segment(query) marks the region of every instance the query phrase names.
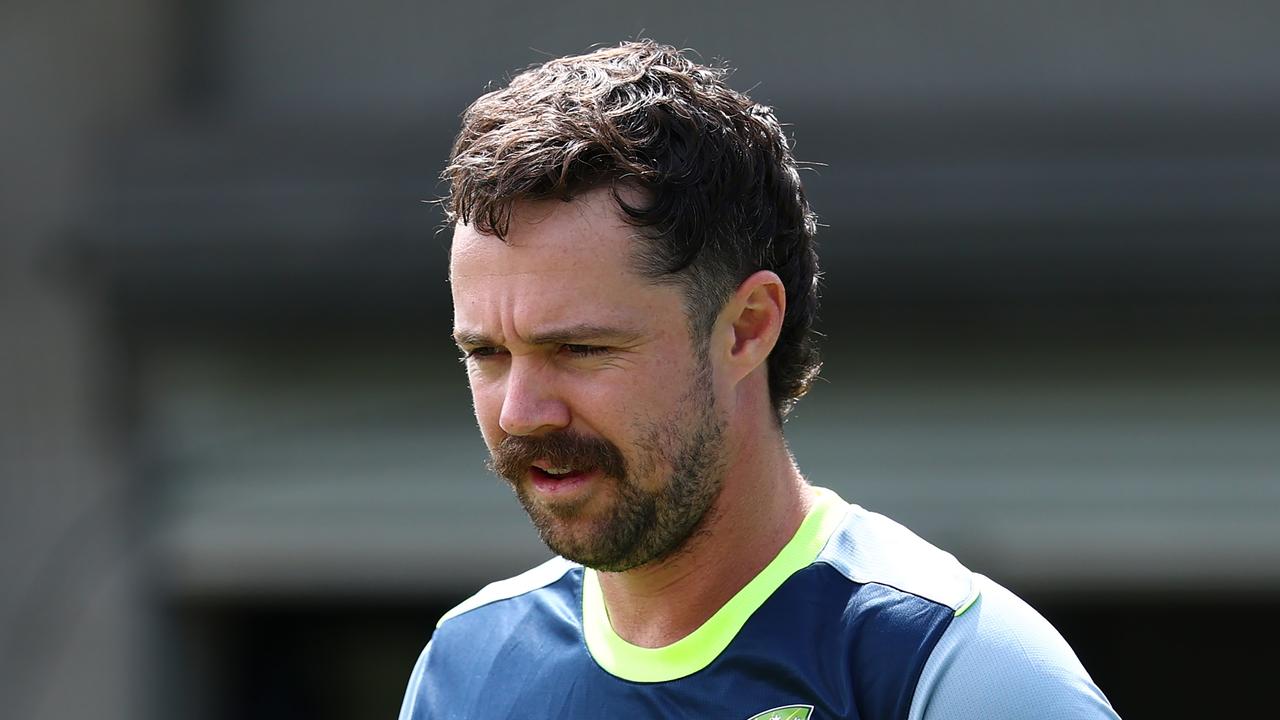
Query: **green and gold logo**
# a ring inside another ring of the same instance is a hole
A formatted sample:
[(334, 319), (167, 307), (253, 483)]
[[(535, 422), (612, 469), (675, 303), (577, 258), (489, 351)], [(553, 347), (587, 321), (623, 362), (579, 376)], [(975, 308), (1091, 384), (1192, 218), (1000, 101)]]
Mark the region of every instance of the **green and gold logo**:
[(813, 709), (813, 705), (788, 705), (767, 710), (752, 716), (746, 720), (810, 720)]

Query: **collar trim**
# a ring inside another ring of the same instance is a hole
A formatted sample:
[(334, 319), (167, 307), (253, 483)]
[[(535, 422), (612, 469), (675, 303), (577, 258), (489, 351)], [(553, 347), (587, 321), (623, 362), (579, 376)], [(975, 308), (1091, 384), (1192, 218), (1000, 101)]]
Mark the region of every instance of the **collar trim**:
[(814, 562), (830, 537), (843, 521), (849, 505), (834, 492), (821, 488), (814, 488), (816, 502), (793, 537), (766, 567), (702, 625), (680, 640), (660, 648), (646, 648), (634, 645), (617, 635), (609, 620), (597, 573), (588, 567), (583, 574), (583, 626), (586, 645), (594, 660), (607, 672), (622, 679), (637, 682), (666, 682), (690, 675), (706, 667), (721, 654), (751, 616), (791, 575)]

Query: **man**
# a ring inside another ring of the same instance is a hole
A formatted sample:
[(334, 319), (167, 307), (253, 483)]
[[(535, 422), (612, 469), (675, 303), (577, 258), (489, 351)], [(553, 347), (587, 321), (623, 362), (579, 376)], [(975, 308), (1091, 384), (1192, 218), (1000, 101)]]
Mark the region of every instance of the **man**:
[(723, 71), (695, 64), (674, 49), (643, 41), (551, 61), (519, 75), (468, 108), (445, 175), (451, 187), (446, 205), (455, 227), (450, 266), (457, 343), (463, 352), (476, 415), (496, 472), (510, 483), (542, 538), (559, 557), (518, 577), (492, 584), (444, 616), (412, 674), (400, 718), (669, 718), (780, 719), (1115, 718), (1111, 708), (1057, 632), (1016, 597), (891, 521), (807, 484), (783, 441), (782, 418), (813, 381), (819, 365), (811, 334), (819, 269), (812, 242), (815, 226), (786, 140), (772, 111), (725, 87)]

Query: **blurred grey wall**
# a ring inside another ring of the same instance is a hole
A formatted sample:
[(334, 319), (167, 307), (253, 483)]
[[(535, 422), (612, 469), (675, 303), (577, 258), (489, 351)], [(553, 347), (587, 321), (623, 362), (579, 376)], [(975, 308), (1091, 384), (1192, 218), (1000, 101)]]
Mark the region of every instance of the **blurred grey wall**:
[(146, 617), (150, 603), (140, 578), (145, 569), (138, 556), (139, 500), (129, 489), (133, 481), (123, 461), (129, 439), (116, 427), (108, 399), (122, 383), (108, 358), (111, 332), (95, 289), (60, 268), (71, 218), (79, 216), (90, 192), (86, 174), (103, 133), (152, 119), (167, 103), (165, 84), (167, 18), (160, 3), (143, 0), (99, 4), (19, 1), (0, 4), (0, 151), (0, 433), (0, 693), (6, 718), (142, 718), (148, 706)]
[[(8, 717), (345, 717), (394, 713), (408, 660), (368, 648), (422, 645), (437, 608), (546, 555), (507, 491), (485, 473), (462, 372), (453, 361), (445, 270), (448, 236), (430, 199), (460, 112), (489, 83), (545, 58), (645, 34), (736, 66), (733, 82), (791, 124), (808, 191), (824, 225), (826, 377), (786, 429), (809, 479), (902, 520), (976, 569), (1066, 609), (1137, 597), (1127, 612), (1221, 596), (1280, 597), (1280, 154), (1280, 13), (1272, 3), (988, 3), (694, 4), (354, 3), (120, 0), (109, 4), (16, 1), (0, 9), (0, 86), (4, 91), (0, 266), (1, 517), (0, 686)], [(1100, 680), (1127, 718), (1141, 717), (1146, 685), (1128, 691), (1119, 673)], [(279, 629), (296, 655), (250, 652)], [(366, 690), (305, 695), (333, 677)]]

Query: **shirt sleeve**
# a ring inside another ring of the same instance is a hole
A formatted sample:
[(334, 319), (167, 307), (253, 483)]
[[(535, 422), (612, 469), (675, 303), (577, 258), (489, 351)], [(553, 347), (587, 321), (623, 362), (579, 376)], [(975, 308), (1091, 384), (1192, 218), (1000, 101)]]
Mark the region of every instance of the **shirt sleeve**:
[(909, 713), (909, 720), (960, 720), (981, 718), (985, 720), (1118, 720), (1118, 716), (1061, 635), (1036, 611), (1006, 589), (980, 575), (974, 578), (981, 588), (978, 600), (954, 619), (938, 643), (921, 673)]
[(422, 683), (424, 678), (428, 655), (431, 649), (431, 643), (429, 643), (420, 655), (411, 674), (398, 718), (402, 720), (414, 720)]

